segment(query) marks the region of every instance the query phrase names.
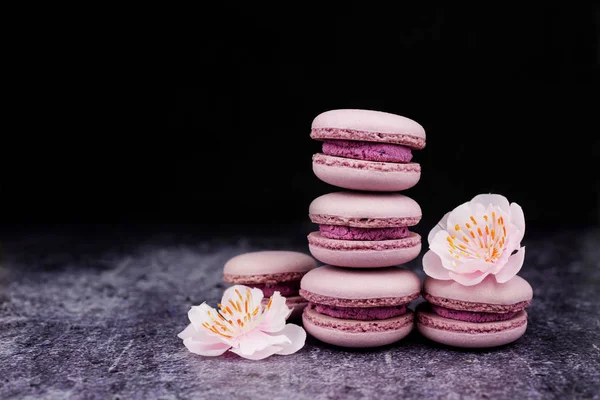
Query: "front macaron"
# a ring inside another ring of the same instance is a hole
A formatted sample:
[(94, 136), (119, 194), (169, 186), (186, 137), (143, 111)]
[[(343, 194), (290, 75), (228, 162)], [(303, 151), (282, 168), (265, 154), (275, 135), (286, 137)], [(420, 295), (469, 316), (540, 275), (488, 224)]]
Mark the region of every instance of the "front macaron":
[(262, 290), (264, 296), (263, 303), (267, 303), (274, 292), (278, 292), (286, 299), (286, 303), (293, 311), (290, 318), (298, 318), (307, 303), (299, 294), (300, 281), (307, 272), (317, 267), (316, 261), (308, 255), (303, 253), (290, 251), (260, 251), (242, 254), (234, 257), (227, 261), (224, 267), (223, 280), (228, 283), (244, 285)]
[(480, 283), (472, 286), (465, 286), (450, 280), (437, 280), (430, 277), (426, 278), (423, 287), (423, 296), (426, 301), (417, 307), (417, 328), (424, 336), (436, 342), (452, 346), (468, 348), (495, 347), (514, 342), (525, 333), (527, 326), (527, 314), (525, 310), (532, 301), (533, 291), (530, 285), (523, 278), (516, 276), (504, 283), (498, 283), (491, 275)]
[(387, 192), (404, 190), (416, 185), (420, 178), (421, 170), (420, 165), (412, 161), (412, 151), (421, 149), (425, 147), (426, 136), (423, 127), (414, 121), (398, 115), (383, 112), (368, 110), (344, 109), (328, 111), (320, 114), (313, 120), (310, 137), (323, 142), (322, 153), (318, 153), (313, 156), (313, 170), (316, 176), (325, 182), (342, 188), (354, 190)]
[(334, 192), (316, 198), (309, 206), (309, 216), (312, 222), (319, 225), (319, 231), (308, 234), (309, 249), (312, 255), (324, 264), (353, 268), (374, 268), (400, 265), (415, 259), (421, 251), (421, 237), (417, 233), (409, 231), (409, 227), (417, 225), (421, 218), (421, 208), (413, 199), (401, 194), (390, 193)]
[(309, 303), (303, 313), (303, 324), (308, 333), (323, 342), (343, 347), (374, 347), (387, 345), (402, 339), (412, 331), (414, 324), (414, 313), (407, 308), (410, 302), (418, 298), (420, 294), (420, 281), (417, 275), (403, 268), (365, 269), (347, 269), (331, 266), (322, 266), (311, 271), (302, 278), (300, 293)]

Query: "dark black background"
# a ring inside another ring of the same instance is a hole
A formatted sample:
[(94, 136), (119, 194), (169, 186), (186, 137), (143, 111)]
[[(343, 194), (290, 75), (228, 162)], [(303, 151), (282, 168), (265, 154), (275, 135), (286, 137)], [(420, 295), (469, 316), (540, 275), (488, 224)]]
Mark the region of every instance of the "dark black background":
[[(387, 8), (368, 3), (327, 9), (323, 6), (274, 9), (264, 6), (233, 6), (188, 15), (185, 9), (152, 22), (160, 38), (154, 59), (159, 72), (145, 83), (153, 89), (157, 81), (166, 82), (167, 91), (152, 94), (160, 98), (147, 110), (148, 120), (126, 125), (139, 147), (123, 147), (118, 139), (105, 148), (101, 136), (49, 156), (13, 165), (1, 189), (5, 224), (35, 224), (143, 224), (186, 224), (201, 231), (264, 229), (277, 233), (306, 220), (310, 200), (335, 188), (321, 182), (312, 174), (311, 157), (321, 146), (309, 137), (312, 119), (323, 111), (340, 108), (364, 108), (395, 113), (414, 119), (426, 128), (427, 148), (414, 152), (414, 160), (422, 165), (422, 179), (416, 187), (404, 192), (422, 204), (424, 232), (446, 212), (480, 192), (497, 192), (522, 205), (530, 228), (560, 229), (564, 226), (599, 223), (600, 214), (598, 69), (600, 60), (598, 8), (569, 4), (558, 7), (460, 7), (455, 6)], [(126, 82), (100, 102), (117, 101), (128, 88)], [(85, 135), (86, 124), (77, 135)]]

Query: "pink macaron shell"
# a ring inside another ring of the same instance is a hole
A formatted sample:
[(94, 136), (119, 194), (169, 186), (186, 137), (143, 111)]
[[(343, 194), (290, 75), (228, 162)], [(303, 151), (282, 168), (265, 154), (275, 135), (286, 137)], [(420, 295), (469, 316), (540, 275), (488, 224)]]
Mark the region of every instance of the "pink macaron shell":
[(395, 219), (421, 217), (422, 211), (418, 203), (414, 200), (406, 195), (395, 193), (368, 193), (352, 191), (338, 191), (319, 196), (309, 204), (309, 215), (323, 215), (339, 217), (350, 219), (354, 218), (365, 219)]
[(304, 273), (316, 267), (317, 265), (315, 260), (307, 254), (290, 251), (257, 251), (238, 255), (228, 260), (224, 266), (224, 274), (233, 276), (246, 275), (259, 275), (296, 273)]
[[(467, 307), (459, 307), (461, 302), (475, 303), (489, 305), (494, 305), (507, 306), (523, 302), (528, 302), (532, 300), (533, 294), (532, 288), (526, 280), (517, 275), (505, 283), (498, 283), (491, 274), (478, 284), (473, 286), (465, 286), (451, 280), (437, 280), (430, 277), (426, 278), (423, 285), (423, 292), (431, 296), (449, 300), (445, 304), (435, 303), (445, 307), (457, 309), (464, 309), (468, 311), (494, 311), (487, 309), (473, 309), (467, 305)], [(507, 311), (503, 309), (499, 311)]]
[(457, 347), (468, 348), (484, 348), (501, 346), (515, 341), (521, 337), (525, 332), (527, 328), (527, 313), (523, 310), (513, 318), (509, 320), (483, 323), (477, 323), (454, 320), (442, 317), (420, 307), (417, 310), (417, 327), (420, 333), (429, 339), (439, 343)]
[[(306, 308), (302, 318), (305, 330), (312, 336), (325, 343), (342, 347), (353, 348), (367, 348), (385, 346), (396, 342), (404, 338), (410, 334), (414, 326), (412, 319), (412, 310), (404, 315), (389, 320), (402, 319), (410, 319), (407, 323), (398, 329), (370, 331), (366, 328), (362, 331), (353, 332), (320, 325), (316, 324), (322, 321), (329, 325), (335, 325), (336, 322), (341, 322), (348, 325), (352, 323), (359, 327), (365, 325), (365, 321), (337, 320), (329, 316), (316, 313), (309, 320), (306, 313), (312, 311)], [(386, 320), (380, 320), (376, 322), (381, 328), (385, 328)]]
[(401, 267), (396, 267), (377, 269), (350, 269), (326, 265), (312, 270), (303, 277), (300, 284), (301, 288), (313, 294), (332, 298), (365, 300), (366, 299), (400, 298), (407, 298), (419, 293), (421, 288), (421, 281), (416, 273)]
[[(417, 258), (421, 251), (421, 246), (420, 235), (417, 240), (413, 231), (410, 237), (402, 239), (383, 241), (352, 241), (329, 239), (323, 237), (317, 232), (312, 232), (309, 236), (309, 250), (314, 257), (325, 264), (350, 268), (377, 268), (394, 266), (404, 264)], [(387, 243), (392, 243), (389, 248), (381, 248)]]
[(516, 328), (500, 332), (483, 334), (471, 334), (460, 332), (445, 331), (425, 326), (417, 322), (417, 329), (423, 336), (435, 342), (451, 346), (465, 348), (488, 348), (500, 346), (511, 343), (522, 337), (526, 330), (527, 324)]
[(338, 109), (324, 112), (315, 117), (311, 126), (312, 129), (326, 128), (332, 128), (356, 130), (361, 131), (385, 133), (411, 135), (425, 140), (426, 136), (424, 128), (414, 120), (398, 115), (380, 111), (356, 109)]
[[(374, 162), (358, 160), (342, 161), (347, 159), (338, 158), (326, 164), (313, 160), (313, 171), (320, 180), (331, 185), (341, 188), (355, 190), (381, 192), (393, 192), (406, 190), (414, 186), (419, 182), (421, 174), (419, 169), (418, 171), (410, 167), (397, 171), (379, 171), (357, 167), (359, 165)], [(402, 165), (410, 166), (413, 164), (397, 164)]]

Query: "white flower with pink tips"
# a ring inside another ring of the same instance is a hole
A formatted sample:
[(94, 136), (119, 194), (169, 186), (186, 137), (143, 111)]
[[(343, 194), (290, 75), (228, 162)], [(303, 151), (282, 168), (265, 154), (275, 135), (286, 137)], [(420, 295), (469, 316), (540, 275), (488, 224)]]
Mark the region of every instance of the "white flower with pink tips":
[(465, 286), (470, 286), (478, 284), (489, 275), (493, 275), (498, 283), (505, 283), (518, 273), (524, 263), (525, 248), (520, 245), (525, 232), (525, 222), (522, 208), (516, 203), (509, 203), (505, 196), (494, 194), (482, 194), (476, 196), (470, 201), (459, 206), (444, 216), (428, 235), (429, 250), (423, 257), (424, 272), (432, 278), (442, 280), (453, 280)]
[(263, 292), (259, 289), (240, 285), (236, 285), (227, 289), (217, 310), (204, 303), (199, 306), (192, 306), (188, 313), (188, 317), (191, 322), (178, 336), (190, 352), (205, 356), (219, 356), (228, 350), (244, 358), (255, 360), (263, 359), (274, 354), (285, 355), (294, 353), (304, 346), (307, 333), (299, 326), (292, 324), (286, 324), (286, 320), (293, 310), (287, 307), (285, 298), (281, 296), (279, 292), (274, 293), (267, 305), (262, 306)]

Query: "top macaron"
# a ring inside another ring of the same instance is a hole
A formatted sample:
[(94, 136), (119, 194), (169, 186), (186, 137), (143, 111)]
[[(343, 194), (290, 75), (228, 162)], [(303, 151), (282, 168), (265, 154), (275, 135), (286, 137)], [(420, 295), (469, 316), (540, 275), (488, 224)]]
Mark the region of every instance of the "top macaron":
[(342, 188), (367, 191), (398, 191), (407, 189), (415, 185), (420, 180), (420, 164), (412, 162), (412, 151), (425, 148), (426, 136), (423, 127), (415, 121), (402, 116), (378, 111), (350, 109), (326, 111), (313, 120), (310, 137), (323, 142), (322, 153), (313, 155), (313, 170), (318, 177), (325, 182)]

